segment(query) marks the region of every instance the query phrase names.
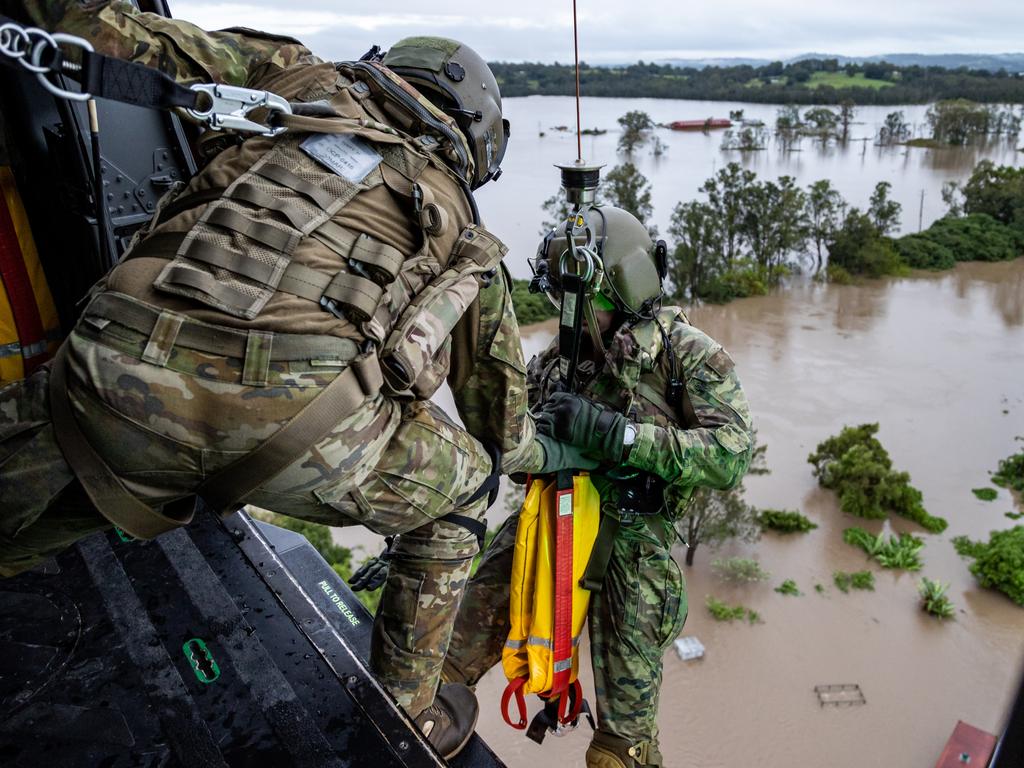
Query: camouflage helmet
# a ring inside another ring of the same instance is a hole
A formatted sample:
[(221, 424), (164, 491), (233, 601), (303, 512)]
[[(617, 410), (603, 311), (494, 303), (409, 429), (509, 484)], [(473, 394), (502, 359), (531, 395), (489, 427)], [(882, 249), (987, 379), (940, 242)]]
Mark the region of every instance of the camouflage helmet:
[(383, 64), (429, 97), (440, 97), (442, 109), (454, 118), (471, 147), (475, 166), (471, 187), (475, 189), (500, 175), (500, 164), (506, 151), (509, 135), (509, 122), (503, 118), (500, 92), (496, 79), (484, 60), (473, 50), (460, 42), (440, 37), (419, 36), (402, 39), (384, 55)]
[[(635, 216), (620, 208), (602, 205), (592, 207), (586, 215), (593, 229), (597, 244), (597, 252), (603, 264), (604, 273), (595, 302), (598, 308), (614, 308), (632, 315), (647, 315), (662, 294), (662, 280), (665, 274), (666, 247), (664, 241), (653, 242), (647, 229)], [(557, 294), (559, 290), (561, 257), (567, 247), (565, 222), (550, 232), (542, 242), (533, 265), (535, 272), (545, 271)], [(558, 303), (558, 297), (551, 297)]]

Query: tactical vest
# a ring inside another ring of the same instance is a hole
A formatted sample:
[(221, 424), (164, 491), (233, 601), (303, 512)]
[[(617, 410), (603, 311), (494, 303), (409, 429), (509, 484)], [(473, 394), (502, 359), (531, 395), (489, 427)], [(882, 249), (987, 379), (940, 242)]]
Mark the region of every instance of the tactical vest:
[[(426, 399), (439, 387), (449, 369), (449, 334), (474, 299), (485, 276), (497, 267), (507, 248), (472, 220), (472, 207), (460, 182), (440, 156), (458, 155), (459, 147), (430, 136), (410, 138), (389, 123), (408, 129), (416, 124), (408, 103), (394, 96), (402, 81), (379, 66), (318, 64), (291, 68), (258, 85), (290, 99), (309, 102), (317, 116), (290, 116), (289, 131), (275, 138), (253, 138), (217, 153), (183, 191), (163, 201), (151, 228), (141, 235), (105, 287), (214, 325), (250, 331), (327, 335), (371, 343), (378, 351), (388, 393)], [(431, 118), (451, 120), (436, 109)]]

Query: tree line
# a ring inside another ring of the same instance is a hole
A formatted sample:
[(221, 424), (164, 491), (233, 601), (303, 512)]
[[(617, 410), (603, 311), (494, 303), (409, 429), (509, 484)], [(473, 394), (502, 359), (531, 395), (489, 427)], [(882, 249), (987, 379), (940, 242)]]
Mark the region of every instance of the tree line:
[[(861, 105), (888, 105), (927, 103), (939, 100), (965, 98), (984, 103), (1024, 103), (1024, 77), (1006, 72), (964, 68), (950, 69), (934, 66), (899, 66), (886, 62), (840, 65), (836, 59), (808, 59), (787, 64), (776, 62), (759, 67), (747, 65), (698, 68), (639, 62), (633, 65), (616, 67), (598, 67), (581, 64), (580, 81), (582, 92), (588, 96), (665, 98), (795, 104), (838, 104), (849, 99)], [(490, 64), (504, 96), (550, 95), (573, 95), (575, 91), (575, 70), (570, 64), (498, 63)]]

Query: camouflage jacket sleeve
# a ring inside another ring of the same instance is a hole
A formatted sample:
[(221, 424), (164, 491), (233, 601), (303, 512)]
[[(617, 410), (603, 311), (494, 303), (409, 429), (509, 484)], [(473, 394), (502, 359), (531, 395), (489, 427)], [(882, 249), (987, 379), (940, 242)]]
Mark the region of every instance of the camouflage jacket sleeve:
[(155, 67), (182, 83), (219, 82), (242, 86), (251, 84), (282, 68), (303, 60), (316, 61), (307, 49), (295, 40), (248, 30), (205, 31), (187, 22), (140, 11), (124, 0), (81, 3), (76, 0), (23, 0), (22, 9), (35, 25), (51, 31), (58, 31), (83, 37), (101, 53)]
[(503, 265), (491, 284), (481, 289), (477, 300), (452, 332), (452, 366), (449, 381), (459, 415), (468, 431), (483, 442), (501, 448), (503, 455), (502, 471), (506, 473), (536, 471), (543, 462), (543, 451), (534, 440), (535, 428), (527, 409), (526, 368), (524, 361), (518, 324), (513, 308), (509, 287), (512, 281)]
[(671, 331), (671, 341), (680, 371), (684, 377), (689, 405), (679, 404), (690, 423), (685, 427), (661, 427), (651, 424), (638, 425), (637, 437), (627, 458), (627, 464), (656, 474), (674, 484), (728, 489), (738, 485), (749, 465), (753, 448), (753, 433), (749, 407), (730, 357), (723, 347), (698, 329), (683, 322), (675, 322)]

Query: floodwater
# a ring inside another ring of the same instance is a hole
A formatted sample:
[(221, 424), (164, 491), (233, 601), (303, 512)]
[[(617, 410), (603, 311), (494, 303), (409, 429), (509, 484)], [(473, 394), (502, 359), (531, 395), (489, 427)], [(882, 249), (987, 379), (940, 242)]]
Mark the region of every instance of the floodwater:
[[(1003, 513), (1020, 508), (1003, 488), (994, 502), (981, 502), (970, 491), (984, 485), (998, 461), (1021, 448), (1014, 436), (1024, 435), (1024, 259), (1002, 264), (963, 264), (948, 272), (834, 287), (800, 279), (768, 296), (694, 309), (689, 318), (731, 350), (744, 384), (772, 474), (747, 479), (747, 499), (759, 507), (797, 508), (820, 526), (806, 535), (766, 535), (756, 544), (728, 544), (716, 552), (700, 547), (694, 567), (686, 569), (691, 609), (683, 634), (697, 636), (708, 649), (703, 661), (682, 662), (671, 649), (665, 654), (665, 676), (659, 722), (666, 765), (691, 768), (933, 766), (958, 719), (998, 733), (1024, 663), (1024, 610), (999, 593), (979, 587), (949, 541), (960, 533), (986, 539), (989, 531), (1015, 525)], [(890, 526), (842, 515), (833, 493), (819, 488), (805, 459), (818, 443), (845, 425), (880, 422), (880, 437), (898, 469), (909, 471), (929, 511), (950, 521), (947, 532), (933, 536), (898, 518), (891, 528), (924, 537), (924, 569), (918, 574), (885, 571), (841, 540), (842, 529), (858, 524), (874, 532)], [(539, 765), (582, 766), (589, 736), (584, 729), (538, 746), (504, 724), (497, 713), (504, 675), (496, 668), (479, 685), (480, 733), (513, 768)], [(772, 575), (768, 582), (733, 587), (716, 579), (709, 566), (714, 557), (755, 556)], [(941, 623), (918, 610), (916, 588), (921, 575), (950, 583), (957, 619)], [(765, 620), (761, 625), (715, 623), (703, 605), (708, 594), (756, 609)], [(831, 683), (858, 683), (867, 705), (846, 708), (820, 707), (813, 687)], [(874, 570), (876, 591), (842, 594), (832, 584), (833, 570)], [(554, 329), (550, 323), (530, 328), (523, 342), (530, 353), (547, 344)], [(788, 598), (772, 590), (787, 577), (795, 580), (804, 596)], [(585, 691), (593, 692), (589, 672), (584, 677)], [(824, 596), (814, 592), (816, 582), (826, 586)]]
[[(988, 158), (999, 164), (1024, 165), (1024, 152), (1017, 151), (1024, 137), (1011, 141), (1001, 139), (965, 148), (876, 147), (873, 140), (888, 113), (900, 109), (918, 137), (930, 135), (925, 119), (926, 105), (859, 107), (846, 145), (823, 145), (806, 137), (794, 151), (785, 152), (770, 139), (766, 150), (746, 153), (721, 151), (722, 132), (679, 132), (658, 128), (654, 133), (669, 147), (664, 155), (655, 158), (647, 147), (636, 150), (632, 161), (652, 183), (653, 222), (665, 236), (673, 208), (678, 202), (696, 199), (702, 183), (729, 162), (737, 161), (766, 180), (789, 174), (803, 187), (827, 177), (851, 205), (864, 208), (877, 181), (892, 182), (891, 197), (903, 205), (902, 232), (917, 232), (919, 223), (925, 227), (946, 212), (940, 193), (944, 181), (967, 179), (977, 161)], [(530, 277), (526, 257), (532, 257), (538, 244), (542, 202), (559, 190), (559, 172), (552, 165), (576, 159), (576, 134), (553, 131), (552, 126), (575, 126), (575, 107), (573, 98), (536, 96), (503, 100), (505, 114), (511, 122), (512, 133), (500, 181), (485, 185), (477, 194), (484, 222), (511, 247), (507, 260), (514, 277)], [(618, 118), (629, 110), (645, 110), (656, 123), (727, 116), (731, 110), (742, 109), (748, 119), (758, 119), (773, 128), (778, 107), (774, 105), (656, 99), (586, 98), (582, 100), (582, 126), (608, 130), (603, 136), (583, 136), (583, 155), (587, 160), (607, 164), (606, 170), (625, 159), (615, 154), (619, 133)]]

